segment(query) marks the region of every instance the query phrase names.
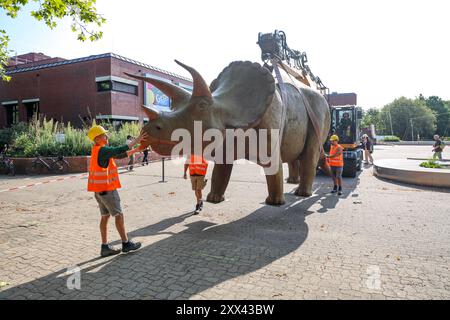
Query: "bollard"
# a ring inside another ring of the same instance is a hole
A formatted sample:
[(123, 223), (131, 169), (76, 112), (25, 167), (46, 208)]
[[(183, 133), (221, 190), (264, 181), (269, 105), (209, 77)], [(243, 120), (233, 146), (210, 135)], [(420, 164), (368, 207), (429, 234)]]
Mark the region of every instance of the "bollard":
[(165, 181), (165, 159), (166, 158), (162, 157), (162, 180), (158, 182), (162, 183), (166, 183), (168, 181)]

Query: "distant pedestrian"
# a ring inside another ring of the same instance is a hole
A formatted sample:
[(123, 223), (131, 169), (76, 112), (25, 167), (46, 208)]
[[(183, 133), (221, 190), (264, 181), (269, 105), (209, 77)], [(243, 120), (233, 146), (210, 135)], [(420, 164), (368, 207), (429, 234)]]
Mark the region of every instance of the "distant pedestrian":
[(197, 202), (195, 209), (194, 214), (198, 214), (202, 210), (203, 206), (202, 195), (202, 191), (206, 185), (207, 181), (205, 178), (207, 171), (208, 164), (205, 159), (201, 156), (191, 155), (186, 161), (184, 168), (184, 179), (187, 179), (187, 174), (186, 174), (188, 167), (192, 186), (192, 190), (194, 190)]
[(367, 134), (365, 134), (362, 136), (362, 140), (361, 145), (364, 151), (364, 163), (367, 164), (373, 164), (373, 158), (371, 154), (372, 154), (373, 150), (373, 145), (370, 139)]
[(433, 151), (432, 149), (433, 153), (434, 151), (433, 158), (435, 161), (437, 157), (440, 160), (438, 161), (442, 161), (442, 154), (444, 146), (444, 144), (442, 140), (440, 139), (439, 135), (434, 135), (434, 138), (435, 142), (433, 146)]
[(149, 149), (147, 146), (147, 148), (143, 150), (143, 154), (144, 156), (142, 161), (142, 165), (144, 165), (145, 162), (145, 165), (148, 165), (148, 159)]
[(334, 185), (333, 189), (331, 193), (337, 193), (338, 195), (342, 195), (342, 176), (344, 163), (343, 158), (343, 147), (338, 144), (340, 138), (336, 135), (332, 135), (330, 138), (331, 146), (329, 155), (326, 155), (327, 161), (332, 173), (332, 176)]
[[(129, 160), (127, 169), (130, 171), (134, 170), (133, 169), (134, 161), (134, 154), (133, 154), (129, 156)], [(134, 139), (131, 135), (128, 135), (127, 138), (126, 144), (128, 145), (135, 140)]]

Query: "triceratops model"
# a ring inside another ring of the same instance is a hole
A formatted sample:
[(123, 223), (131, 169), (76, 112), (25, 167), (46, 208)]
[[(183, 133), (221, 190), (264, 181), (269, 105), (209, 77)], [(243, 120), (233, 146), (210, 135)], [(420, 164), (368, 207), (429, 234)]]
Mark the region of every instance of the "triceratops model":
[[(295, 194), (301, 196), (310, 196), (318, 162), (321, 154), (320, 150), (327, 137), (330, 124), (330, 114), (327, 102), (321, 94), (308, 88), (298, 88), (291, 84), (285, 83), (285, 97), (283, 101), (279, 90), (271, 73), (265, 68), (256, 63), (238, 61), (230, 63), (209, 86), (195, 69), (176, 61), (181, 66), (189, 71), (193, 78), (193, 89), (192, 93), (175, 85), (156, 79), (127, 74), (132, 77), (151, 83), (172, 99), (172, 112), (163, 112), (150, 108), (143, 108), (151, 121), (142, 128), (150, 137), (150, 146), (161, 155), (170, 155), (175, 143), (170, 143), (173, 130), (183, 128), (194, 135), (194, 122), (201, 121), (203, 132), (209, 129), (218, 129), (221, 133), (231, 129), (255, 130), (259, 145), (260, 139), (265, 139), (276, 131), (270, 129), (282, 129), (281, 138), (274, 141), (282, 143), (278, 148), (272, 149), (274, 143), (273, 137), (269, 137), (267, 150), (275, 150), (270, 155), (276, 164), (275, 170), (266, 174), (268, 190), (267, 205), (280, 205), (284, 204), (282, 163), (288, 162), (291, 180), (297, 180), (300, 176), (300, 182)], [(212, 174), (211, 189), (206, 201), (217, 203), (224, 200), (224, 194), (230, 179), (233, 163), (216, 161)], [(224, 147), (224, 157), (232, 152), (232, 160), (243, 158), (250, 159), (248, 149), (244, 155)], [(319, 125), (316, 132), (308, 116), (305, 102), (309, 103)], [(266, 167), (259, 156), (254, 161)]]

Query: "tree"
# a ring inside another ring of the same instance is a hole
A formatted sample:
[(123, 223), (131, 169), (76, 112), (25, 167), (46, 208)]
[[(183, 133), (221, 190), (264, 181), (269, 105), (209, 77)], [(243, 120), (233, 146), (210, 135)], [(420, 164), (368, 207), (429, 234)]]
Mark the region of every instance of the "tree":
[[(0, 9), (3, 9), (9, 17), (16, 18), (21, 9), (30, 2), (36, 2), (40, 4), (39, 9), (31, 12), (32, 16), (39, 21), (43, 21), (52, 29), (57, 26), (56, 19), (61, 19), (65, 17), (72, 17), (72, 31), (78, 33), (77, 37), (79, 41), (84, 41), (88, 39), (91, 41), (95, 41), (101, 38), (103, 34), (102, 31), (88, 30), (87, 25), (94, 24), (99, 27), (107, 21), (101, 15), (97, 13), (95, 6), (97, 0), (0, 0)], [(5, 70), (9, 56), (7, 48), (9, 40), (5, 30), (0, 29), (0, 77), (4, 80), (9, 80), (9, 77), (6, 75)]]
[(427, 107), (424, 100), (417, 98), (414, 100), (402, 97), (395, 100), (391, 103), (383, 107), (380, 118), (388, 120), (390, 115), (392, 122), (393, 134), (404, 140), (410, 140), (412, 137), (412, 132), (414, 136), (414, 140), (416, 140), (418, 135), (422, 138), (432, 138), (433, 135), (436, 129), (436, 115), (431, 109)]
[(424, 100), (427, 106), (435, 113), (437, 119), (436, 126), (437, 124), (436, 133), (441, 136), (444, 136), (448, 134), (450, 130), (450, 109), (439, 96), (431, 96)]
[(361, 123), (361, 127), (366, 128), (368, 128), (373, 124), (375, 128), (375, 132), (378, 134), (383, 134), (381, 135), (387, 134), (387, 129), (386, 124), (381, 117), (381, 112), (380, 110), (375, 108), (371, 108), (364, 112), (364, 115)]

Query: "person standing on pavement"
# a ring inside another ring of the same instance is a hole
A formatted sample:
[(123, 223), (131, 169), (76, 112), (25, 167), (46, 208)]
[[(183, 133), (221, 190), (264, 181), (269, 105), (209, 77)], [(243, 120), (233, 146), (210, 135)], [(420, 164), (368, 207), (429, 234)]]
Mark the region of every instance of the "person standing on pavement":
[(331, 169), (334, 186), (331, 193), (337, 193), (338, 195), (342, 195), (342, 175), (344, 163), (343, 158), (343, 147), (338, 144), (340, 138), (336, 135), (332, 135), (330, 138), (331, 145), (330, 147), (330, 151), (329, 155), (326, 155), (327, 162)]
[(197, 201), (195, 209), (194, 214), (198, 214), (202, 210), (203, 206), (202, 195), (202, 191), (206, 185), (207, 181), (205, 178), (207, 171), (208, 164), (205, 159), (201, 156), (191, 155), (186, 161), (184, 168), (184, 179), (187, 179), (187, 171), (188, 167), (191, 181), (192, 188), (195, 192), (196, 199)]
[(432, 149), (433, 153), (434, 151), (433, 158), (435, 161), (437, 157), (440, 160), (438, 161), (442, 161), (443, 142), (440, 138), (439, 135), (434, 135), (434, 138), (435, 142), (433, 146), (433, 151)]
[(142, 161), (142, 165), (144, 165), (145, 162), (145, 165), (148, 165), (149, 162), (148, 161), (149, 147), (148, 147), (143, 150), (143, 154), (144, 156)]
[(364, 163), (373, 165), (373, 158), (371, 154), (373, 149), (372, 143), (370, 139), (367, 134), (364, 134), (362, 137), (362, 142), (361, 144), (363, 148), (364, 152)]
[[(134, 154), (133, 154), (129, 156), (128, 169), (129, 171), (133, 171), (134, 158)], [(129, 145), (130, 145), (130, 143), (134, 141), (134, 138), (130, 135), (128, 135), (127, 138), (126, 144)]]
[[(123, 214), (120, 202), (120, 198), (117, 191), (121, 186), (118, 173), (118, 169), (114, 159), (124, 158), (142, 150), (140, 147), (132, 148), (136, 143), (140, 143), (148, 137), (144, 132), (135, 140), (131, 140), (128, 144), (117, 147), (109, 147), (107, 131), (101, 126), (95, 125), (88, 131), (87, 135), (94, 144), (91, 155), (87, 190), (94, 193), (95, 198), (99, 206), (101, 215), (100, 230), (102, 242), (100, 255), (103, 257), (136, 250), (141, 247), (141, 243), (129, 240), (126, 232)], [(110, 216), (115, 217), (115, 224), (122, 241), (122, 250), (113, 248), (108, 242), (107, 237), (107, 229)]]

